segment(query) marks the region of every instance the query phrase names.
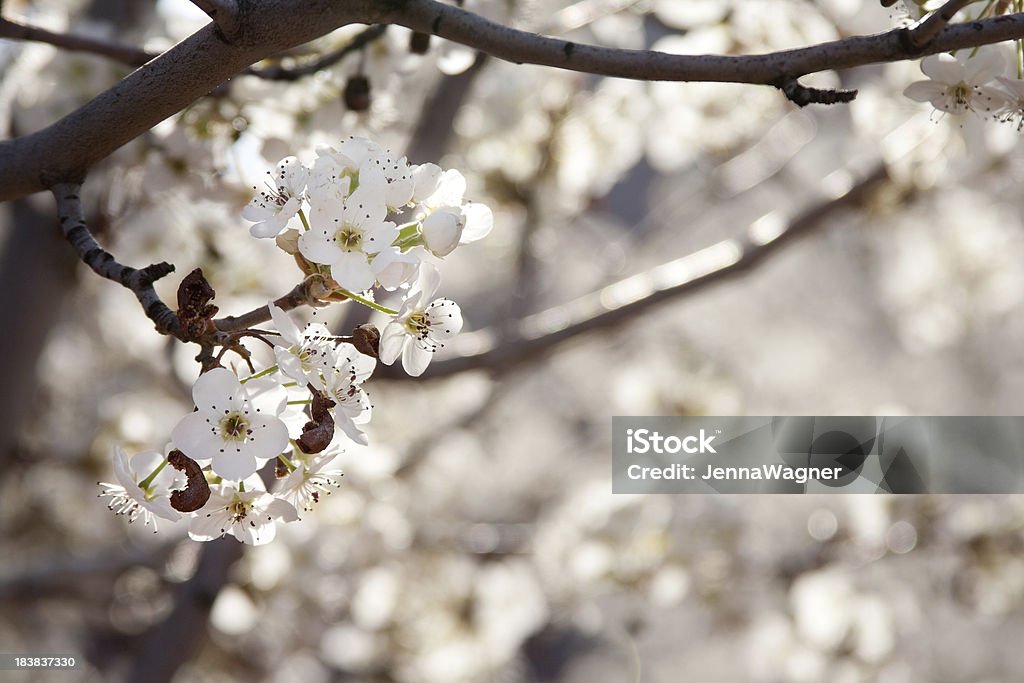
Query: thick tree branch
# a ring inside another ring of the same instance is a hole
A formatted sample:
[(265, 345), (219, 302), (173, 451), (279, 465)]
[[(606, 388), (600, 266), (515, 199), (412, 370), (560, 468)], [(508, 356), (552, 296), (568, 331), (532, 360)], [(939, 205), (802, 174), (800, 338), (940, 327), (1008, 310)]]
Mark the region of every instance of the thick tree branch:
[(916, 51), (908, 48), (904, 36), (908, 29), (897, 29), (870, 36), (857, 36), (803, 48), (748, 56), (675, 55), (653, 51), (604, 48), (541, 36), (502, 25), (453, 6), (430, 0), (406, 0), (386, 16), (391, 21), (418, 31), (427, 32), (480, 50), (498, 58), (517, 63), (537, 64), (600, 75), (644, 80), (729, 82), (771, 85), (815, 72), (850, 68), (874, 63), (897, 61), (914, 57), (1009, 40), (1024, 36), (1024, 14), (1014, 14), (945, 27), (925, 48)]
[(191, 0), (193, 4), (209, 16), (218, 27), (224, 36), (231, 40), (237, 36), (239, 29), (239, 8), (236, 0)]
[(179, 319), (162, 301), (153, 287), (154, 282), (174, 271), (174, 266), (165, 262), (150, 265), (140, 270), (120, 264), (111, 254), (99, 245), (86, 226), (79, 193), (81, 188), (79, 184), (56, 184), (51, 189), (56, 200), (61, 228), (65, 239), (74, 247), (82, 261), (100, 276), (119, 283), (133, 292), (142, 306), (145, 313), (154, 323), (160, 333), (180, 337), (182, 332)]
[(206, 27), (140, 68), (84, 106), (45, 129), (18, 139), (0, 142), (0, 201), (40, 191), (57, 183), (80, 182), (90, 166), (256, 62), (316, 38), (342, 25), (396, 23), (423, 32), (430, 32), (510, 61), (543, 65), (600, 75), (648, 80), (732, 82), (777, 85), (814, 72), (894, 61), (1024, 37), (1024, 12), (944, 27), (924, 48), (915, 51), (907, 44), (905, 28), (870, 36), (859, 36), (803, 48), (750, 56), (675, 55), (651, 51), (594, 47), (516, 30), (433, 0), (269, 0), (245, 5), (237, 34), (229, 44), (214, 25)]
[[(842, 195), (812, 207), (790, 223), (775, 230), (767, 230), (764, 225), (753, 224), (743, 239), (728, 239), (635, 276), (620, 281), (560, 306), (526, 317), (513, 326), (514, 336), (502, 338), (495, 329), (473, 333), (480, 341), (480, 351), (453, 358), (433, 362), (422, 379), (439, 378), (474, 369), (503, 372), (548, 353), (559, 345), (588, 332), (620, 325), (655, 306), (736, 276), (758, 265), (784, 245), (821, 226), (840, 211), (862, 205), (881, 184), (888, 182), (889, 176), (884, 165), (878, 165)], [(399, 366), (381, 366), (374, 377), (392, 379), (404, 377)]]
[(152, 59), (157, 55), (129, 46), (120, 45), (88, 37), (53, 32), (40, 28), (22, 24), (0, 17), (0, 38), (40, 42), (52, 45), (65, 50), (84, 52), (107, 57), (131, 66), (141, 66)]

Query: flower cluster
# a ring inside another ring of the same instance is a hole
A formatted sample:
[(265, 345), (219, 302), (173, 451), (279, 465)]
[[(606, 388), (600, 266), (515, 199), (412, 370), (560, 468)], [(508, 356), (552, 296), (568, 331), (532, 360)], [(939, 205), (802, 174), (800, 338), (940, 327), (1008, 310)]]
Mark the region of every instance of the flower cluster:
[[(193, 385), (194, 411), (183, 417), (173, 429), (164, 455), (149, 451), (130, 458), (118, 449), (115, 460), (116, 483), (106, 483), (100, 495), (111, 497), (110, 509), (156, 527), (156, 519), (189, 519), (189, 537), (203, 542), (229, 534), (254, 546), (272, 541), (279, 523), (291, 522), (339, 483), (340, 471), (331, 466), (346, 441), (367, 445), (364, 427), (371, 419), (372, 405), (362, 386), (375, 370), (377, 359), (389, 365), (400, 357), (409, 375), (423, 374), (434, 352), (462, 329), (461, 311), (454, 301), (433, 298), (440, 284), (440, 263), (460, 245), (484, 237), (492, 227), (491, 212), (483, 205), (464, 202), (465, 180), (457, 170), (444, 171), (432, 164), (414, 166), (365, 139), (350, 138), (335, 148), (322, 148), (309, 168), (291, 156), (279, 162), (268, 186), (242, 211), (255, 238), (275, 238), (279, 247), (293, 256), (304, 276), (309, 294), (322, 302), (353, 300), (392, 317), (381, 335), (372, 327), (350, 337), (335, 337), (323, 324), (310, 324), (301, 330), (285, 311), (272, 303), (267, 308), (275, 330), (247, 329), (243, 333), (273, 346), (274, 365), (258, 370), (236, 337), (224, 347), (243, 355), (250, 371), (242, 377), (214, 361)], [(213, 328), (212, 289), (198, 270), (183, 281), (179, 294), (179, 318), (197, 331)], [(278, 485), (267, 488), (258, 472), (274, 460)], [(402, 299), (395, 310), (376, 303), (373, 289)]]

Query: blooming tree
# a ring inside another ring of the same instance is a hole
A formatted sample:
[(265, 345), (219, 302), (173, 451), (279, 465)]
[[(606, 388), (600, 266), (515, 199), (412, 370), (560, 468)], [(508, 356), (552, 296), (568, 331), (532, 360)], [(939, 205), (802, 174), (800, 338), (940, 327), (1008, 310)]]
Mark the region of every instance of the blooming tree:
[[(803, 126), (799, 108), (842, 110), (883, 151), (874, 171), (824, 177), (829, 196), (812, 215), (860, 205), (895, 177), (921, 188), (943, 154), (966, 165), (972, 155), (950, 152), (959, 144), (990, 151), (1024, 122), (1024, 8), (1015, 1), (827, 2), (811, 11), (784, 0), (711, 2), (551, 2), (548, 13), (507, 15), (511, 3), (404, 0), (330, 2), (194, 0), (207, 17), (192, 27), (164, 3), (160, 30), (113, 40), (83, 23), (46, 24), (47, 14), (7, 2), (0, 35), (137, 67), (111, 85), (67, 66), (59, 80), (75, 86), (33, 99), (24, 87), (8, 140), (0, 141), (0, 199), (16, 201), (46, 190), (56, 199), (59, 229), (81, 263), (135, 295), (142, 312), (99, 315), (105, 332), (141, 328), (143, 314), (174, 345), (169, 363), (156, 354), (148, 328), (125, 348), (187, 380), (185, 405), (158, 412), (169, 421), (139, 438), (112, 439), (99, 495), (117, 515), (206, 544), (203, 548), (259, 546), (302, 538), (321, 501), (342, 490), (344, 455), (373, 447), (414, 420), (392, 401), (372, 401), (380, 377), (441, 377), (471, 368), (500, 373), (590, 330), (613, 328), (657, 303), (752, 266), (807, 228), (806, 221), (759, 220), (743, 235), (611, 284), (622, 242), (598, 221), (576, 221), (643, 163), (667, 173), (721, 154), (801, 137), (765, 124)], [(671, 603), (689, 581), (669, 554), (596, 533), (593, 520), (629, 516), (632, 508), (590, 511), (571, 502), (551, 513), (557, 528), (537, 542), (557, 563), (472, 571), (451, 557), (439, 561), (451, 575), (469, 577), (442, 597), (425, 592), (404, 603), (393, 595), (395, 582), (416, 583), (417, 570), (384, 563), (353, 587), (352, 614), (372, 643), (344, 631), (338, 666), (372, 671), (381, 634), (403, 643), (435, 621), (459, 625), (467, 612), (482, 626), (471, 636), (452, 625), (452, 644), (425, 647), (386, 667), (400, 680), (483, 680), (548, 619), (536, 582), (565, 597), (610, 577)], [(996, 313), (1013, 307), (1015, 242), (1002, 231), (937, 232), (889, 251), (892, 326), (909, 347), (941, 346), (969, 333), (981, 300)], [(513, 223), (521, 226), (519, 282), (502, 291), (500, 269), (473, 266), (486, 250), (504, 248)], [(772, 175), (774, 161), (722, 167), (716, 178), (724, 194)], [(395, 549), (412, 547), (415, 533), (383, 505), (367, 513)], [(971, 287), (950, 292), (921, 262), (948, 264), (950, 251)], [(529, 307), (578, 280), (595, 291), (531, 315)], [(805, 595), (827, 592), (828, 582), (802, 581), (793, 590), (796, 629), (808, 620)], [(471, 89), (472, 79), (490, 57), (524, 66)], [(9, 68), (32, 86), (38, 55), (27, 48)], [(614, 392), (595, 387), (593, 396), (644, 401), (626, 378)], [(452, 282), (457, 293), (489, 288), (487, 305), (451, 301)], [(216, 265), (206, 252), (245, 255), (244, 266)], [(531, 252), (551, 259), (553, 276), (531, 270)], [(458, 458), (460, 429), (441, 442)], [(947, 217), (967, 204), (948, 192)], [(105, 230), (104, 215), (119, 220), (116, 240)], [(473, 547), (498, 547), (502, 539), (472, 538)], [(560, 226), (547, 235), (531, 232), (542, 221)], [(457, 133), (463, 141), (457, 154), (443, 140)], [(538, 393), (554, 403), (558, 392), (546, 384)], [(445, 108), (466, 101), (459, 121)], [(478, 321), (484, 309), (495, 319), (488, 330)], [(605, 281), (580, 269), (605, 267)], [(190, 274), (171, 283), (175, 265)]]

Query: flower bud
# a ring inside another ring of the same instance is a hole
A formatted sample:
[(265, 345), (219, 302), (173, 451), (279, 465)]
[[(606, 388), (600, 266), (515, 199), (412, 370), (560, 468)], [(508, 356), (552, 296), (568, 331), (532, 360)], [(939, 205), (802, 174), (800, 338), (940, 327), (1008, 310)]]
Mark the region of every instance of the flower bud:
[(465, 219), (461, 211), (455, 207), (446, 207), (435, 211), (424, 219), (422, 225), (423, 240), (427, 249), (436, 256), (441, 257), (448, 255), (458, 246), (465, 226)]

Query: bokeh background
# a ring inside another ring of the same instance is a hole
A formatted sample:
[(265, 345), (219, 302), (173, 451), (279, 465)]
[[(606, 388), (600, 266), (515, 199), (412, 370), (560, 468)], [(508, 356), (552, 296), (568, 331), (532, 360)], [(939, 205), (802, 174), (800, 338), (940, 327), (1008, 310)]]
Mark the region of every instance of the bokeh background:
[[(271, 163), (351, 135), (367, 135), (416, 162), (434, 161), (467, 175), (471, 197), (495, 210), (495, 231), (447, 259), (441, 292), (463, 305), (467, 332), (417, 381), (383, 366), (366, 386), (375, 404), (369, 447), (346, 446), (343, 485), (268, 546), (190, 542), (183, 526), (129, 527), (98, 499), (97, 480), (112, 480), (112, 448), (159, 449), (190, 403), (196, 350), (158, 336), (129, 292), (86, 271), (60, 239), (51, 197), (39, 195), (0, 206), (0, 651), (75, 654), (83, 663), (74, 673), (2, 672), (3, 681), (126, 680), (413, 683), (762, 681), (768, 683), (998, 683), (1023, 680), (1019, 649), (1024, 633), (1024, 501), (1015, 496), (630, 496), (610, 494), (611, 415), (1020, 414), (1024, 408), (1024, 252), (1021, 135), (1013, 124), (939, 115), (900, 95), (921, 74), (913, 61), (821, 74), (806, 83), (859, 89), (852, 104), (798, 109), (771, 87), (628, 82), (498, 62), (434, 39), (426, 56), (410, 54), (408, 31), (395, 29), (321, 73), (290, 83), (241, 77), (119, 151), (90, 176), (85, 190), (93, 231), (126, 264), (173, 261), (181, 275), (202, 266), (224, 314), (242, 312), (290, 290), (300, 273), (273, 244), (251, 239), (239, 212)], [(467, 7), (522, 28), (610, 46), (745, 55), (897, 27), (906, 15), (868, 0), (482, 0)], [(35, 44), (0, 41), (0, 127), (11, 136), (34, 131), (77, 107), (129, 71), (113, 61)], [(160, 51), (206, 22), (186, 0), (61, 2), (5, 2), (5, 17)], [(281, 59), (285, 67), (348, 42), (364, 28), (349, 26)], [(347, 111), (342, 95), (346, 81), (361, 72), (372, 85), (369, 111)], [(341, 333), (368, 319), (354, 304), (317, 312)], [(175, 282), (161, 282), (164, 299), (173, 300)]]

